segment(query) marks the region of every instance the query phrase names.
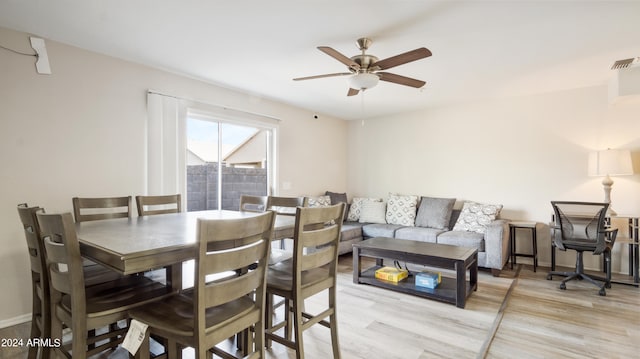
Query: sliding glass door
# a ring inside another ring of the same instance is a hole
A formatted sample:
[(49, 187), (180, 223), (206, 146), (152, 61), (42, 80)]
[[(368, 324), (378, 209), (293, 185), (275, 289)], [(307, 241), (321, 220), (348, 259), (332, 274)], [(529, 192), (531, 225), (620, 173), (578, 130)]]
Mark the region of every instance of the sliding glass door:
[(238, 210), (239, 200), (242, 194), (257, 195), (268, 195), (273, 176), (273, 164), (274, 129), (253, 124), (226, 121), (201, 115), (190, 114), (187, 118), (187, 152), (186, 156), (187, 204), (187, 211), (214, 209)]

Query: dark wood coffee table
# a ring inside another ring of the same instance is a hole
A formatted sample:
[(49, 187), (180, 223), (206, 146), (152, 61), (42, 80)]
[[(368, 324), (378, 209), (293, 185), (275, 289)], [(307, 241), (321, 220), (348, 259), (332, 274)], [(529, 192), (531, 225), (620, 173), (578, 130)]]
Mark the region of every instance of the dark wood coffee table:
[[(472, 292), (477, 290), (477, 250), (472, 248), (391, 238), (375, 237), (353, 245), (353, 282), (368, 284), (401, 292), (454, 304), (458, 307), (464, 308), (466, 299)], [(383, 258), (455, 271), (455, 279), (442, 274), (442, 282), (434, 289), (415, 287), (415, 277), (411, 276), (398, 283), (376, 279), (375, 271), (384, 265)], [(376, 258), (376, 265), (363, 271), (361, 267), (361, 257), (369, 257)], [(469, 270), (469, 278), (467, 281), (466, 274)]]

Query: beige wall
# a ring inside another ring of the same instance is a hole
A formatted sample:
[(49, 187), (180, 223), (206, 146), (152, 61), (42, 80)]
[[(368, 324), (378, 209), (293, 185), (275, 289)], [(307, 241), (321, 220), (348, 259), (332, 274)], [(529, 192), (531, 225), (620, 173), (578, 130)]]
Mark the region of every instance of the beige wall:
[[(464, 200), (504, 204), (503, 218), (533, 220), (547, 224), (552, 211), (550, 200), (573, 200), (602, 201), (604, 196), (600, 177), (587, 177), (587, 159), (589, 151), (610, 147), (631, 149), (636, 172), (640, 172), (640, 103), (608, 106), (606, 85), (541, 95), (490, 101), (454, 104), (413, 113), (368, 120), (364, 124), (353, 122), (349, 124), (349, 196), (378, 196), (386, 198), (389, 192), (457, 198), (459, 208)], [(640, 215), (640, 175), (614, 178), (612, 197), (613, 206), (619, 214), (630, 213)], [(550, 263), (548, 226), (539, 229), (540, 264)], [(618, 245), (614, 266), (626, 268), (626, 249)], [(575, 260), (575, 252), (560, 254), (561, 264), (572, 265)], [(528, 247), (522, 242), (518, 249), (526, 252)], [(597, 265), (596, 261), (588, 261), (588, 265)]]
[[(47, 40), (46, 44), (53, 75), (36, 75), (33, 58), (0, 50), (0, 160), (2, 173), (0, 181), (0, 286), (4, 293), (0, 298), (0, 327), (8, 324), (31, 311), (28, 261), (25, 242), (16, 211), (16, 204), (25, 202), (45, 207), (48, 212), (70, 211), (72, 196), (105, 196), (141, 194), (144, 188), (144, 144), (146, 112), (146, 90), (151, 89), (175, 95), (276, 117), (282, 120), (279, 127), (279, 179), (291, 183), (291, 189), (280, 193), (286, 195), (319, 194), (328, 189), (336, 191), (346, 191), (346, 150), (347, 122), (324, 115), (321, 120), (313, 120), (311, 112), (180, 76), (116, 59)], [(0, 28), (0, 44), (26, 53), (31, 51), (27, 34)]]

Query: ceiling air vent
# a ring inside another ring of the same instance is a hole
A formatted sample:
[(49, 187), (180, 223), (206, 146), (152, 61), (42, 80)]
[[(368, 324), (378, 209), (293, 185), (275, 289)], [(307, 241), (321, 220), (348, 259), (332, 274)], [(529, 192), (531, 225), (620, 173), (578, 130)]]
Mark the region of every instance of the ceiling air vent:
[(609, 103), (634, 102), (640, 102), (640, 57), (619, 60), (614, 63), (611, 68), (614, 72), (613, 78), (609, 81)]

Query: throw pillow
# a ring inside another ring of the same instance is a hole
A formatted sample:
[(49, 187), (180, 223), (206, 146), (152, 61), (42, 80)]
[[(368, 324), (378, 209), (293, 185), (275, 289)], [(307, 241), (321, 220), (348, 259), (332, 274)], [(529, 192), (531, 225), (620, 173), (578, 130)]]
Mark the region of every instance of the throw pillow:
[(467, 231), (471, 232), (484, 233), (488, 224), (497, 218), (502, 208), (502, 205), (485, 204), (473, 202), (465, 202), (459, 217), (453, 229), (455, 231)]
[(385, 224), (386, 222), (385, 218), (386, 208), (386, 203), (382, 202), (370, 201), (366, 200), (361, 202), (361, 209), (360, 213), (359, 222), (364, 223), (376, 223)]
[(355, 199), (354, 197), (350, 206), (347, 218), (347, 221), (355, 221), (355, 222), (359, 221), (361, 208), (361, 205), (363, 201), (373, 201), (380, 202), (383, 200), (379, 198), (364, 198), (356, 197)]
[[(331, 201), (330, 196), (326, 195), (325, 196), (309, 197), (307, 197), (309, 207), (326, 207), (331, 205)], [(336, 224), (334, 220), (329, 221), (331, 222), (326, 223), (330, 225)]]
[(331, 204), (334, 205), (342, 202), (344, 203), (348, 203), (347, 197), (346, 193), (336, 193), (328, 191), (327, 192), (326, 190), (325, 195), (329, 196), (331, 200)]
[(308, 206), (311, 207), (318, 207), (329, 206), (331, 205), (331, 201), (330, 196), (326, 195), (325, 196), (309, 197), (307, 197), (308, 201)]
[(415, 226), (416, 211), (418, 196), (408, 195), (399, 195), (390, 193), (387, 204), (386, 215), (386, 222), (390, 224), (394, 224), (406, 226)]
[(444, 198), (422, 197), (415, 221), (416, 226), (447, 230), (449, 229), (449, 224), (451, 217), (453, 208), (456, 198)]

